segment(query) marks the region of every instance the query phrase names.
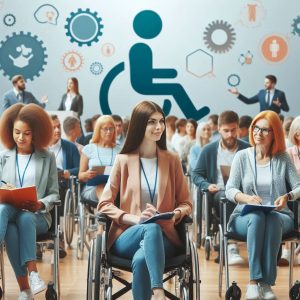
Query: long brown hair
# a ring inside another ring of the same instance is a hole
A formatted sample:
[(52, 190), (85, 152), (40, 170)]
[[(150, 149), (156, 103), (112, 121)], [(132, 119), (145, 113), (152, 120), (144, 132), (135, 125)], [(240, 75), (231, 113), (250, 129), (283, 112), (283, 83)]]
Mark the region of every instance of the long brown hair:
[[(70, 79), (73, 83), (74, 87), (74, 91), (76, 95), (79, 95), (79, 86), (78, 79), (76, 77), (72, 77), (67, 80), (69, 81)], [(67, 92), (68, 94), (69, 90), (67, 87)]]
[[(163, 117), (165, 123), (165, 116), (163, 110), (155, 103), (151, 101), (142, 101), (135, 106), (132, 113), (126, 138), (124, 145), (120, 153), (125, 154), (129, 153), (137, 149), (141, 144), (144, 138), (147, 125), (148, 121), (150, 117), (153, 113), (157, 112), (161, 113)], [(164, 130), (160, 139), (160, 140), (156, 142), (158, 147), (163, 150), (167, 150), (166, 143), (166, 130)]]

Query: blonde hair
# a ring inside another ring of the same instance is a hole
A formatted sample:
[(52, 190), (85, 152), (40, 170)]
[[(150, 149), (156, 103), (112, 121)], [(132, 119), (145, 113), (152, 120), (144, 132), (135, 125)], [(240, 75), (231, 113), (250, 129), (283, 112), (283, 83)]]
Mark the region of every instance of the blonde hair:
[(115, 145), (116, 143), (116, 131), (115, 124), (113, 118), (109, 115), (104, 115), (100, 117), (96, 120), (96, 121), (93, 135), (91, 140), (90, 143), (97, 143), (101, 142), (101, 129), (103, 126), (108, 124), (112, 126), (114, 129), (112, 140), (112, 144)]
[(294, 145), (296, 145), (298, 144), (296, 139), (295, 138), (295, 134), (298, 132), (300, 132), (300, 116), (299, 116), (295, 118), (291, 124), (288, 137), (289, 141)]

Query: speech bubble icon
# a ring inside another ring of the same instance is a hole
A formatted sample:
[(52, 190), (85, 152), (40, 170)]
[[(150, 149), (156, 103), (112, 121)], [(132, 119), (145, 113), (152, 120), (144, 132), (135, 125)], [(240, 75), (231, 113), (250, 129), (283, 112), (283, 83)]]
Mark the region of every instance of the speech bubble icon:
[(38, 7), (34, 14), (34, 19), (35, 17), (36, 21), (43, 24), (48, 23), (53, 25), (57, 25), (57, 20), (59, 16), (59, 13), (57, 9), (53, 5), (47, 4), (45, 4)]

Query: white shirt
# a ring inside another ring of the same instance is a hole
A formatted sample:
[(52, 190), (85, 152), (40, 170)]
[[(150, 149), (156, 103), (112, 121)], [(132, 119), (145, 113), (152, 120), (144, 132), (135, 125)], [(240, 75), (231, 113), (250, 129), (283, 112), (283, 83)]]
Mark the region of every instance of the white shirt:
[[(272, 90), (266, 90), (266, 93), (265, 100), (269, 107), (270, 105), (271, 107), (273, 96), (274, 98), (275, 89), (270, 89)], [(268, 104), (268, 91), (270, 94), (270, 101)]]
[(176, 132), (172, 137), (171, 143), (173, 147), (177, 153), (180, 151), (180, 145), (182, 142), (184, 138), (185, 137), (180, 135)]
[[(30, 162), (29, 159), (30, 158), (30, 154), (17, 154), (18, 156), (18, 166), (16, 163), (16, 169), (15, 173), (16, 175), (15, 179), (16, 187), (20, 188), (21, 186), (20, 178), (23, 183), (22, 187), (26, 187), (35, 185), (35, 166), (36, 168), (35, 159), (35, 154), (33, 154), (30, 160)], [(26, 169), (26, 166), (29, 161), (28, 165)], [(18, 177), (20, 173), (20, 177), (21, 178)], [(18, 167), (19, 164), (19, 169)]]
[[(157, 158), (150, 158), (152, 159), (145, 158), (141, 158), (141, 162), (142, 162), (145, 173), (147, 177), (148, 182), (150, 186), (151, 193), (153, 193), (155, 183), (156, 171), (157, 162)], [(141, 211), (142, 211), (146, 208), (146, 204), (149, 203), (151, 204), (151, 198), (149, 193), (149, 189), (143, 172), (141, 167), (141, 175), (140, 173), (141, 179)], [(159, 179), (159, 175), (157, 172), (157, 178), (156, 187), (153, 204), (156, 208), (157, 202), (157, 195)]]
[(271, 187), (271, 177), (270, 162), (266, 163), (268, 164), (262, 165), (257, 165), (257, 189), (258, 195), (262, 200), (262, 204), (265, 205), (271, 205), (271, 195), (270, 191)]
[(71, 109), (72, 102), (74, 97), (75, 97), (75, 94), (67, 93), (67, 97), (65, 103), (65, 109), (66, 111), (70, 111)]
[(57, 168), (63, 170), (63, 154), (61, 142), (61, 139), (59, 139), (59, 141), (55, 144), (51, 146), (49, 146), (49, 151), (53, 152), (55, 156), (56, 160), (56, 164)]
[(226, 149), (222, 149), (221, 142), (219, 144), (217, 158), (217, 171), (218, 175), (217, 186), (221, 189), (225, 189), (223, 177), (222, 175), (220, 166), (231, 166), (232, 164), (232, 162), (237, 151), (237, 149), (234, 151), (230, 151)]

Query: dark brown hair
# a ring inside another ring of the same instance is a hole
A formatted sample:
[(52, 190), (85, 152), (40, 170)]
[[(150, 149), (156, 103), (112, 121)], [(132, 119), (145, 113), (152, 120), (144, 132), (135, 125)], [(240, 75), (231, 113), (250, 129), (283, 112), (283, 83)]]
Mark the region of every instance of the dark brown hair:
[[(144, 101), (137, 104), (134, 108), (131, 115), (129, 126), (125, 142), (123, 147), (120, 153), (122, 154), (126, 154), (136, 150), (139, 147), (143, 140), (145, 135), (145, 131), (150, 117), (153, 113), (157, 112), (161, 113), (163, 117), (165, 123), (165, 116), (163, 110), (155, 103), (151, 101)], [(166, 143), (166, 131), (164, 130), (160, 139), (160, 140), (156, 142), (158, 147), (163, 150), (167, 150)]]
[[(79, 95), (79, 86), (78, 79), (76, 77), (72, 77), (67, 80), (71, 80), (73, 83), (74, 87), (74, 91), (76, 95)], [(69, 90), (67, 87), (67, 92), (68, 94)]]
[(171, 128), (174, 133), (176, 129), (176, 128), (175, 124), (178, 118), (177, 117), (173, 115), (168, 115), (170, 116), (167, 116), (165, 120), (166, 124), (166, 126)]
[(230, 111), (225, 111), (221, 113), (218, 119), (218, 124), (219, 126), (226, 125), (233, 123), (235, 123), (239, 124), (239, 117), (237, 113), (229, 110)]
[(267, 75), (264, 77), (272, 82), (270, 83), (276, 84), (277, 83), (277, 79), (276, 76), (272, 75)]
[(71, 116), (67, 116), (69, 117), (66, 117), (63, 123), (63, 128), (67, 136), (68, 134), (69, 136), (70, 131), (74, 129), (76, 125), (77, 124), (79, 123), (80, 125), (80, 121), (77, 117)]
[(17, 75), (13, 76), (11, 81), (14, 86), (18, 81), (22, 79), (23, 81), (24, 79), (25, 78), (21, 75)]
[(13, 136), (13, 129), (15, 121), (21, 121), (27, 124), (31, 128), (33, 137), (32, 142), (35, 149), (43, 149), (48, 147), (53, 135), (53, 130), (52, 123), (48, 114), (40, 106), (31, 103), (26, 105), (21, 103), (17, 103), (8, 108), (3, 114), (1, 118), (0, 125), (0, 136), (1, 140), (5, 147), (9, 149), (13, 149), (16, 145)]

